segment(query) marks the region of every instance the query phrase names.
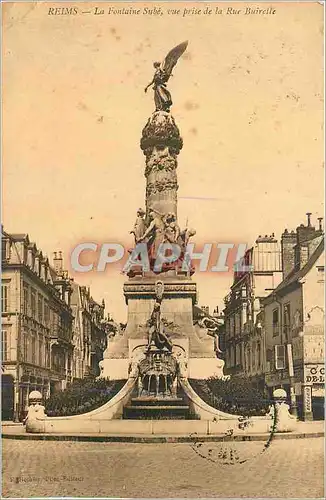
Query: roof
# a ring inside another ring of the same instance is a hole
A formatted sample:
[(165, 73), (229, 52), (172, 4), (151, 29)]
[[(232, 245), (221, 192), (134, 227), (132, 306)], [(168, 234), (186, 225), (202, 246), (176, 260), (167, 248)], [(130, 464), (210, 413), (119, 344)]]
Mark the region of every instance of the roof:
[(23, 241), (29, 238), (27, 233), (7, 233), (12, 240), (19, 241)]
[(196, 321), (199, 318), (206, 317), (211, 318), (215, 320), (216, 319), (213, 315), (208, 313), (202, 309), (202, 308), (197, 305), (194, 305), (193, 308), (193, 316)]
[(306, 263), (302, 268), (298, 270), (294, 269), (276, 288), (273, 293), (277, 293), (285, 289), (289, 286), (293, 284), (298, 282), (302, 278), (310, 271), (318, 259), (322, 254), (324, 250), (324, 237), (321, 241)]

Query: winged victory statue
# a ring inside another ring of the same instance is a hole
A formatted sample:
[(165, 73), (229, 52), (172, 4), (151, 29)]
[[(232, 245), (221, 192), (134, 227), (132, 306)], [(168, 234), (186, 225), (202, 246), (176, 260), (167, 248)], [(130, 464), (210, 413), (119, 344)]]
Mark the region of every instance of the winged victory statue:
[(151, 82), (144, 88), (146, 93), (149, 87), (153, 86), (156, 111), (162, 111), (169, 112), (172, 102), (171, 94), (166, 87), (166, 85), (172, 73), (172, 71), (178, 60), (185, 51), (188, 45), (188, 41), (185, 41), (175, 47), (171, 50), (169, 52), (162, 63), (158, 62), (154, 62), (155, 73)]

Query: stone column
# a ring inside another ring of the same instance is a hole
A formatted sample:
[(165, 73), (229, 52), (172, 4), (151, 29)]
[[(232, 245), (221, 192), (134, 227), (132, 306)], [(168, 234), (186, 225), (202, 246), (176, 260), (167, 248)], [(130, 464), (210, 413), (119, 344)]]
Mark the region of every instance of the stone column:
[(150, 210), (156, 210), (163, 215), (172, 212), (177, 218), (177, 192), (178, 188), (176, 168), (177, 168), (177, 156), (182, 148), (183, 142), (178, 128), (173, 118), (169, 113), (162, 111), (156, 111), (148, 121), (142, 132), (142, 136), (140, 145), (146, 158), (146, 167), (145, 171), (146, 183), (146, 208), (147, 216)]

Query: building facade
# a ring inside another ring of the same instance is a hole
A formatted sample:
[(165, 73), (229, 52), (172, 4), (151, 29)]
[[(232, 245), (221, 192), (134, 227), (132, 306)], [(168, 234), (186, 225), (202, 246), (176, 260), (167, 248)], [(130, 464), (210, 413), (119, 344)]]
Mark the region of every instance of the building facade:
[(320, 218), (318, 231), (311, 225), (309, 213), (307, 226), (302, 224), (294, 231), (285, 230), (282, 236), (283, 281), (264, 301), (266, 348), (266, 372), (265, 379), (271, 393), (275, 388), (281, 387), (286, 390), (294, 412), (298, 412), (300, 418), (307, 420), (323, 418), (324, 414), (324, 344), (325, 340), (324, 333), (324, 237)]
[(74, 314), (73, 337), (74, 350), (73, 355), (73, 379), (79, 379), (89, 375), (98, 376), (100, 373), (99, 363), (103, 358), (103, 353), (107, 346), (107, 340), (106, 323), (104, 320), (104, 315), (105, 305), (103, 300), (101, 305), (96, 302), (91, 296), (89, 288), (73, 283), (73, 291), (71, 301), (71, 306)]
[(82, 378), (88, 375), (98, 376), (100, 372), (99, 364), (106, 346), (107, 338), (104, 319), (104, 303), (99, 304), (91, 297), (90, 290), (75, 283), (64, 269), (61, 251), (55, 253), (52, 265), (26, 234), (8, 234), (2, 230), (2, 290), (1, 296), (2, 328), (2, 418), (8, 420), (22, 420), (27, 410), (29, 393), (33, 390), (39, 390), (45, 399), (55, 392), (63, 389), (76, 378)]
[(65, 272), (58, 275), (47, 259), (26, 234), (9, 234), (2, 231), (2, 292), (1, 296), (2, 306), (2, 400), (3, 418), (10, 420), (22, 418), (27, 407), (28, 394), (32, 390), (39, 390), (46, 399), (52, 392), (65, 388), (72, 379), (72, 359), (73, 355), (72, 332), (73, 315), (70, 306), (70, 301), (72, 290), (71, 281)]
[(259, 236), (255, 242), (255, 246), (249, 249), (242, 260), (235, 264), (234, 277), (230, 292), (224, 300), (224, 337), (225, 359), (225, 373), (231, 375), (238, 375), (251, 377), (260, 386), (264, 386), (265, 356), (264, 317), (261, 301), (282, 281), (281, 262), (281, 253), (279, 245), (275, 237), (266, 235), (265, 237)]

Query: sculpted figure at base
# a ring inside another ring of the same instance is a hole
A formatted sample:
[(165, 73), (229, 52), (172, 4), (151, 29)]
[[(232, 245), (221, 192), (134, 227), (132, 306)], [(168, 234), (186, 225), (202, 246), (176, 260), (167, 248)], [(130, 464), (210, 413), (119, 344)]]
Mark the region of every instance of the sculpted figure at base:
[(161, 319), (161, 306), (162, 298), (157, 296), (151, 316), (148, 322), (149, 329), (148, 340), (148, 351), (153, 343), (159, 349), (167, 348), (171, 353), (172, 349), (172, 343), (167, 336), (164, 331), (164, 327), (163, 323)]
[(137, 212), (137, 217), (132, 231), (130, 231), (130, 234), (134, 234), (135, 239), (135, 243), (136, 243), (141, 239), (144, 234), (146, 229), (144, 217), (145, 217), (145, 211), (141, 208), (139, 208)]
[(187, 228), (180, 232), (178, 240), (179, 245), (180, 245), (184, 252), (185, 252), (186, 248), (190, 238), (196, 234), (196, 230), (192, 228), (189, 229)]
[(180, 234), (180, 229), (177, 223), (175, 214), (174, 213), (170, 212), (163, 217), (163, 221), (165, 226), (164, 235), (165, 236), (164, 241), (170, 243), (178, 243), (178, 241)]
[(147, 239), (147, 244), (150, 252), (150, 258), (155, 259), (157, 254), (157, 251), (160, 245), (164, 240), (164, 227), (165, 229), (164, 223), (162, 219), (162, 215), (156, 211), (152, 210), (149, 213), (149, 218), (150, 222), (145, 232), (142, 236), (137, 242), (141, 242)]
[(188, 42), (186, 41), (173, 48), (167, 55), (163, 62), (154, 62), (155, 73), (151, 82), (146, 86), (145, 91), (146, 93), (150, 86), (153, 86), (154, 94), (155, 110), (169, 112), (172, 104), (172, 100), (170, 92), (166, 87), (166, 85), (172, 73), (172, 71), (178, 60), (187, 48)]
[(145, 213), (141, 208), (137, 212), (137, 217), (133, 231), (131, 231), (135, 236), (135, 244), (145, 242), (147, 245), (149, 259), (151, 266), (155, 261), (158, 255), (158, 251), (161, 244), (165, 244), (178, 245), (180, 249), (179, 256), (177, 260), (171, 262), (171, 264), (164, 264), (164, 269), (177, 267), (183, 260), (187, 258), (186, 248), (190, 238), (196, 234), (196, 230), (191, 228), (187, 228), (181, 231), (177, 221), (176, 215), (172, 212), (164, 214), (155, 209), (149, 209), (148, 218), (149, 222), (146, 228), (144, 217)]
[(219, 347), (219, 338), (218, 333), (219, 325), (216, 319), (209, 317), (205, 316), (199, 320), (198, 323), (199, 326), (207, 329), (207, 334), (213, 337), (214, 337), (214, 349), (217, 357), (219, 356), (218, 355), (223, 353)]

